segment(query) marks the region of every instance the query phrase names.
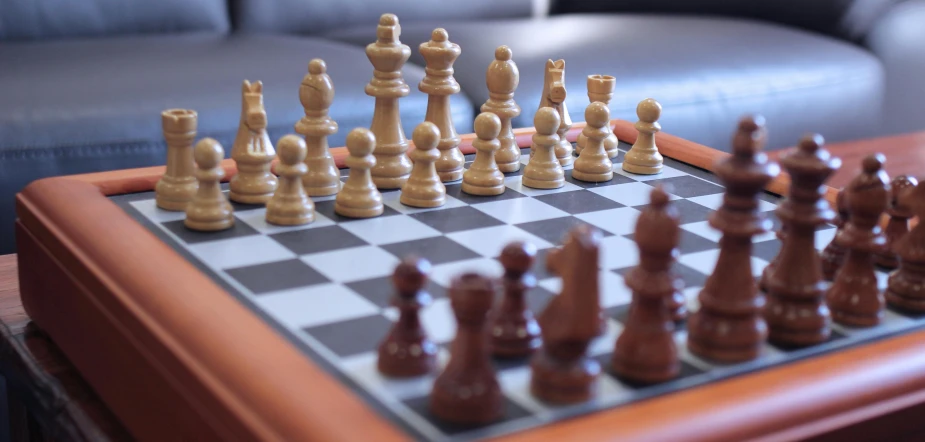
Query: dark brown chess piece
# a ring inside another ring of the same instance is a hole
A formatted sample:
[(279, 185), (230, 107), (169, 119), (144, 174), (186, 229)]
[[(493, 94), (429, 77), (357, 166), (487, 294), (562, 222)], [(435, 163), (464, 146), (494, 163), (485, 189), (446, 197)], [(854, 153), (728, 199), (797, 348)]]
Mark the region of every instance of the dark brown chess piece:
[(450, 297), (457, 323), (457, 334), (450, 348), (450, 359), (444, 370), (435, 380), (430, 398), (430, 411), (438, 418), (446, 422), (463, 425), (475, 425), (493, 422), (503, 415), (504, 401), (489, 354), (489, 342), (487, 330), (487, 316), (494, 300), (495, 288), (492, 280), (474, 273), (464, 273), (451, 282)]
[(877, 325), (883, 316), (885, 298), (878, 288), (875, 270), (874, 256), (885, 248), (886, 240), (879, 225), (879, 221), (889, 202), (889, 179), (882, 167), (885, 158), (878, 153), (865, 158), (862, 163), (863, 172), (853, 179), (844, 189), (849, 218), (843, 229), (836, 235), (835, 243), (846, 250), (845, 259), (826, 295), (826, 301), (831, 311), (833, 320), (840, 324), (859, 327), (867, 327)]
[(893, 306), (910, 312), (925, 313), (925, 221), (925, 188), (925, 181), (900, 194), (900, 204), (911, 209), (914, 214), (918, 217), (919, 221), (912, 230), (895, 244), (895, 250), (899, 258), (899, 267), (890, 276), (885, 294), (886, 302)]
[(430, 263), (424, 258), (409, 257), (405, 259), (396, 267), (392, 279), (397, 293), (392, 302), (399, 309), (399, 318), (386, 338), (380, 345), (378, 351), (378, 370), (386, 376), (399, 378), (421, 376), (434, 370), (437, 347), (428, 337), (420, 322), (418, 313), (421, 308), (430, 302), (430, 295), (424, 290), (430, 269)]
[(562, 289), (560, 294), (551, 300), (539, 318), (543, 344), (531, 360), (531, 394), (542, 401), (555, 404), (567, 404), (585, 401), (592, 397), (594, 384), (600, 373), (600, 364), (586, 355), (591, 339), (598, 335), (600, 311), (598, 285), (598, 266), (601, 233), (590, 226), (580, 225), (570, 231), (560, 254), (562, 265), (558, 269), (562, 279)]
[[(768, 282), (771, 273), (778, 264), (780, 257), (780, 250), (778, 253), (764, 269), (758, 283), (759, 290), (766, 293), (768, 289)], [(776, 238), (782, 245), (786, 237), (786, 233), (783, 226), (775, 232)]]
[(491, 340), (492, 354), (499, 357), (525, 357), (533, 353), (539, 346), (541, 342), (539, 326), (526, 303), (525, 294), (536, 285), (536, 279), (531, 270), (536, 257), (536, 247), (530, 243), (514, 242), (506, 246), (502, 251), (500, 259), (505, 271), (502, 281), (504, 289), (504, 295), (494, 315), (491, 330)]
[(615, 374), (621, 378), (640, 383), (658, 383), (674, 378), (680, 373), (680, 364), (673, 335), (675, 328), (667, 302), (679, 288), (679, 280), (673, 276), (670, 270), (680, 236), (679, 215), (674, 207), (669, 205), (669, 196), (662, 188), (655, 188), (650, 194), (650, 203), (638, 217), (634, 237), (639, 250), (639, 265), (626, 275), (625, 282), (632, 291), (632, 300), (623, 331), (617, 340), (611, 362)]
[[(825, 247), (821, 254), (823, 276), (826, 281), (833, 281), (838, 270), (844, 262), (845, 250), (837, 244), (834, 237), (832, 241)], [(836, 198), (836, 208), (838, 215), (834, 223), (837, 228), (836, 237), (843, 229), (849, 218), (845, 197), (845, 192), (843, 188), (839, 192)]]
[(886, 248), (884, 252), (876, 256), (876, 264), (887, 269), (895, 269), (899, 265), (896, 249), (896, 245), (909, 231), (909, 219), (915, 216), (914, 212), (911, 207), (900, 202), (899, 196), (904, 192), (915, 187), (919, 183), (914, 177), (901, 175), (894, 178), (891, 183), (890, 200), (890, 204), (887, 212), (889, 216), (889, 220), (884, 230), (886, 238)]
[[(559, 269), (562, 265), (566, 265), (562, 261), (562, 249), (560, 248), (548, 250), (545, 261), (547, 272), (553, 275), (561, 276)], [(601, 336), (606, 332), (608, 319), (604, 311), (600, 309), (598, 321), (599, 324), (597, 336)]]
[(717, 162), (715, 172), (726, 187), (723, 205), (709, 218), (710, 225), (722, 232), (719, 255), (714, 271), (708, 278), (699, 296), (700, 308), (688, 320), (688, 347), (692, 353), (708, 359), (723, 362), (740, 362), (756, 358), (767, 335), (767, 327), (761, 315), (765, 302), (764, 297), (758, 291), (751, 264), (752, 236), (770, 230), (771, 221), (758, 211), (758, 194), (780, 171), (775, 163), (769, 163), (765, 154), (761, 152), (766, 136), (763, 117), (746, 117), (740, 120), (733, 142), (732, 156)]
[(780, 345), (797, 347), (811, 345), (826, 341), (830, 335), (831, 314), (824, 301), (826, 284), (823, 279), (820, 259), (815, 250), (815, 227), (832, 221), (836, 214), (822, 198), (824, 190), (823, 184), (841, 165), (841, 160), (832, 157), (824, 147), (824, 139), (819, 135), (809, 135), (800, 140), (797, 150), (783, 157), (780, 162), (791, 178), (791, 184), (787, 198), (780, 204), (776, 212), (783, 224), (787, 237), (776, 259), (776, 265), (767, 274), (766, 287), (767, 302), (763, 313), (769, 329), (769, 341)]

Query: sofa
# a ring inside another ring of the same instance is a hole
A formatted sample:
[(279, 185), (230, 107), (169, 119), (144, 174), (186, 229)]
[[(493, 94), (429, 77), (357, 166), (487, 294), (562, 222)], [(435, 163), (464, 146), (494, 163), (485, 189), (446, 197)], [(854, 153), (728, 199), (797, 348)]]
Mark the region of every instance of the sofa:
[(613, 118), (635, 119), (635, 105), (647, 96), (663, 104), (662, 130), (720, 149), (727, 149), (735, 120), (744, 113), (761, 113), (768, 119), (770, 150), (792, 145), (804, 131), (820, 132), (831, 142), (920, 129), (925, 123), (917, 111), (925, 97), (925, 0), (783, 0), (744, 2), (737, 0), (375, 0), (82, 0), (0, 0), (0, 253), (14, 252), (14, 194), (29, 182), (42, 177), (163, 164), (165, 156), (159, 113), (166, 108), (191, 108), (199, 113), (199, 137), (211, 136), (230, 148), (239, 121), (241, 81), (262, 80), (272, 140), (290, 132), (302, 113), (297, 89), (311, 58), (325, 59), (336, 90), (331, 112), (341, 129), (329, 139), (331, 146), (341, 146), (349, 129), (370, 124), (374, 100), (363, 91), (373, 72), (363, 48), (374, 39), (378, 17), (385, 12), (397, 13), (402, 25), (402, 41), (413, 49), (403, 73), (413, 92), (399, 104), (406, 133), (424, 118), (427, 96), (416, 89), (425, 72), (418, 47), (439, 26), (463, 49), (454, 70), (463, 92), (452, 97), (453, 118), (459, 133), (470, 132), (479, 106), (486, 100), (485, 71), (498, 45), (510, 45), (522, 76), (515, 98), (524, 110), (513, 122), (516, 127), (530, 126), (539, 101), (544, 61), (549, 58), (566, 60), (567, 103), (574, 121), (582, 121), (587, 99), (585, 79), (588, 74), (608, 74), (617, 77), (616, 92), (610, 106)]

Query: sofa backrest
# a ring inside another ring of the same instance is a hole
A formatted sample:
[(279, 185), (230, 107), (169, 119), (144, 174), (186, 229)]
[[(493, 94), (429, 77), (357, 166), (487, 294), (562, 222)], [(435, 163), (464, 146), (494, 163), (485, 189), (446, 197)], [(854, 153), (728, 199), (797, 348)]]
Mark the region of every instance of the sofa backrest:
[(118, 35), (187, 32), (227, 32), (231, 29), (227, 0), (0, 0), (0, 41), (22, 41), (73, 38), (85, 38)]
[(381, 13), (393, 13), (397, 15), (401, 23), (435, 19), (450, 20), (465, 20), (469, 19), (527, 17), (532, 13), (534, 0), (325, 0), (231, 0), (234, 27), (238, 30), (249, 32), (306, 34), (321, 34), (347, 27), (360, 26), (371, 26), (374, 30)]

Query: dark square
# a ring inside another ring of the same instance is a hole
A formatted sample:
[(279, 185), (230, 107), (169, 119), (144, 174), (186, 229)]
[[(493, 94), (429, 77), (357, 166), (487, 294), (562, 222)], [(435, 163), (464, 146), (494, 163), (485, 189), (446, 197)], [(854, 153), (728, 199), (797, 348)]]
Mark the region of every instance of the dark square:
[(232, 227), (223, 231), (209, 232), (195, 231), (188, 228), (184, 225), (184, 220), (171, 221), (163, 223), (164, 227), (179, 237), (184, 242), (188, 244), (192, 244), (243, 237), (258, 234), (257, 231), (247, 224), (236, 219)]
[[(344, 285), (381, 308), (392, 307), (392, 300), (395, 293), (395, 288), (390, 276), (381, 277), (347, 283)], [(429, 293), (432, 299), (434, 299), (446, 297), (447, 290), (432, 280), (428, 280), (425, 290)]]
[(504, 224), (504, 223), (482, 212), (471, 207), (466, 206), (450, 209), (429, 211), (416, 213), (409, 216), (439, 231), (445, 233), (495, 226)]
[[(350, 222), (360, 220), (360, 218), (353, 218), (345, 217), (335, 213), (335, 200), (330, 200), (315, 202), (315, 211), (338, 223)], [(390, 216), (400, 214), (396, 210), (386, 205), (380, 217)]]
[(707, 170), (685, 163), (669, 158), (665, 158), (664, 162), (664, 166), (672, 168), (683, 172), (692, 176), (704, 179), (712, 183), (722, 186), (722, 184), (718, 177)]
[(676, 177), (652, 180), (645, 182), (653, 187), (660, 184), (666, 185), (670, 185), (672, 189), (669, 193), (685, 198), (710, 195), (724, 192), (725, 189), (721, 186), (703, 180), (692, 176), (682, 176)]
[(479, 257), (480, 255), (452, 240), (443, 236), (434, 237), (389, 244), (378, 246), (401, 259), (413, 255), (427, 259), (431, 264), (435, 265)]
[(680, 362), (680, 372), (677, 377), (663, 383), (649, 384), (640, 383), (625, 379), (615, 374), (611, 365), (612, 353), (606, 353), (593, 358), (600, 363), (602, 370), (612, 376), (622, 384), (628, 387), (635, 389), (658, 388), (669, 382), (675, 382), (679, 380), (704, 373), (704, 371), (690, 364), (682, 359)]
[(609, 186), (613, 185), (631, 183), (636, 181), (631, 178), (627, 177), (618, 173), (614, 173), (612, 180), (601, 182), (587, 182), (575, 179), (572, 175), (572, 169), (570, 169), (565, 171), (565, 180), (570, 183), (583, 188), (592, 188)]
[(379, 314), (305, 328), (304, 331), (320, 342), (337, 355), (343, 357), (375, 351), (381, 342), (386, 337), (392, 326), (393, 322), (382, 315)]
[(496, 201), (525, 197), (526, 196), (507, 187), (502, 194), (493, 196), (485, 196), (471, 195), (466, 193), (461, 190), (462, 184), (460, 183), (446, 185), (447, 195), (469, 204), (475, 204)]
[(771, 240), (753, 243), (752, 248), (752, 256), (760, 258), (770, 263), (775, 258), (779, 252), (782, 244), (781, 241), (775, 239)]
[[(670, 204), (677, 208), (680, 218), (680, 223), (683, 224), (706, 221), (709, 219), (710, 214), (714, 212), (713, 210), (702, 205), (683, 199), (676, 200), (672, 200)], [(647, 203), (646, 205), (634, 206), (636, 208), (641, 211), (649, 205)]]
[[(568, 232), (576, 226), (581, 225), (590, 225), (589, 224), (573, 216), (569, 216), (518, 224), (516, 226), (553, 244), (560, 244)], [(603, 236), (613, 236), (613, 234), (595, 226), (594, 228), (600, 231)]]
[(225, 270), (225, 272), (256, 294), (307, 286), (328, 282), (328, 279), (310, 266), (297, 259), (287, 260)]
[(448, 435), (457, 435), (489, 426), (500, 424), (531, 416), (531, 413), (505, 396), (504, 399), (504, 411), (501, 418), (497, 421), (484, 425), (470, 425), (466, 426), (457, 424), (452, 424), (441, 420), (430, 413), (430, 395), (426, 395), (405, 400), (404, 404), (445, 434)]
[[(834, 341), (845, 338), (846, 336), (836, 330), (831, 329), (829, 339), (826, 341), (815, 345), (818, 346), (825, 345)], [(807, 347), (795, 347), (772, 343), (774, 342), (769, 342), (770, 345), (775, 348), (787, 352), (801, 350), (805, 350)]]
[(623, 324), (626, 321), (630, 304), (628, 303), (626, 304), (622, 304), (607, 308), (606, 308), (604, 312), (605, 316)]
[(617, 202), (599, 195), (587, 190), (580, 190), (578, 191), (564, 192), (542, 195), (533, 198), (550, 205), (573, 215), (583, 213), (619, 208), (624, 206)]
[(899, 315), (912, 319), (920, 319), (925, 317), (925, 312), (917, 312), (909, 310), (887, 303), (886, 308), (891, 311)]
[(291, 231), (269, 235), (273, 239), (295, 253), (301, 255), (342, 249), (366, 245), (368, 244), (363, 240), (337, 225)]

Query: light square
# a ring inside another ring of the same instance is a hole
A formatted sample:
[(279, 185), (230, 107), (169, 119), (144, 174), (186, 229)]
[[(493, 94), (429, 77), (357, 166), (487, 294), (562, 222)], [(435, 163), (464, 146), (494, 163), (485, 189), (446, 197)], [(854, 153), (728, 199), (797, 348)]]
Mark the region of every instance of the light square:
[(399, 261), (397, 257), (375, 246), (363, 246), (301, 256), (302, 261), (310, 265), (333, 281), (342, 282), (348, 282), (368, 279), (390, 275)]
[[(589, 188), (588, 190), (606, 198), (610, 199), (626, 206), (635, 206), (648, 205), (650, 202), (650, 195), (653, 189), (653, 186), (638, 182), (619, 184), (611, 186), (604, 186), (593, 188)], [(669, 194), (671, 200), (680, 199), (677, 195)]]
[(255, 302), (265, 311), (279, 321), (291, 328), (296, 329), (366, 316), (378, 313), (379, 309), (376, 305), (345, 287), (338, 284), (324, 284), (314, 286), (283, 291), (255, 297)]
[(533, 198), (516, 198), (512, 199), (470, 205), (474, 208), (495, 218), (510, 224), (515, 224), (543, 220), (553, 218), (568, 216), (568, 213)]
[[(723, 203), (724, 193), (717, 193), (715, 194), (686, 198), (688, 200), (714, 210), (718, 210)], [(765, 212), (774, 210), (777, 206), (769, 201), (759, 200), (758, 211)]]
[(552, 248), (552, 244), (515, 226), (509, 225), (496, 226), (450, 233), (445, 236), (483, 256), (491, 258), (499, 256), (503, 248), (508, 244), (515, 241), (521, 241), (531, 243), (538, 249)]
[[(681, 228), (685, 230), (712, 241), (718, 243), (722, 236), (723, 233), (709, 225), (709, 221), (702, 221), (700, 222), (689, 223), (681, 225)], [(776, 233), (772, 231), (769, 231), (753, 236), (752, 241), (754, 243), (768, 241), (776, 239)]]
[(160, 223), (185, 219), (185, 212), (179, 211), (169, 211), (158, 208), (155, 199), (145, 199), (147, 200), (132, 201), (129, 204), (141, 213), (147, 218), (157, 223)]
[(621, 207), (621, 208), (578, 214), (575, 217), (606, 231), (618, 235), (632, 234), (635, 230), (637, 219), (641, 212), (635, 208), (629, 207)]
[(402, 242), (439, 236), (441, 232), (413, 218), (406, 216), (386, 216), (354, 221), (340, 224), (343, 229), (371, 244), (386, 244)]
[(607, 270), (635, 266), (638, 262), (638, 250), (635, 242), (621, 236), (612, 236), (601, 239), (601, 254), (600, 259), (601, 267)]
[(294, 258), (295, 254), (271, 238), (260, 235), (251, 235), (243, 237), (233, 238), (190, 245), (188, 247), (190, 251), (208, 265), (217, 269), (223, 269), (240, 267)]
[(296, 230), (316, 228), (334, 225), (333, 221), (321, 214), (316, 212), (313, 221), (307, 224), (292, 226), (282, 226), (271, 224), (266, 221), (266, 208), (259, 208), (261, 209), (243, 211), (235, 214), (238, 219), (249, 225), (262, 234), (272, 234)]

